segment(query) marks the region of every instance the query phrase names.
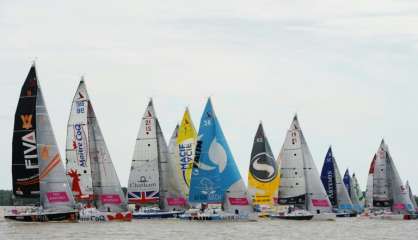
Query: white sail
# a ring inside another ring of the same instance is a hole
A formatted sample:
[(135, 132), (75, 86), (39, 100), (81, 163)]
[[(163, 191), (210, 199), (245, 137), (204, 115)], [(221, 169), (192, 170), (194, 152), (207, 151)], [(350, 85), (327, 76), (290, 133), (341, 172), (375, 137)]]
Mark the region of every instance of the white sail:
[(151, 99), (142, 118), (140, 128), (137, 136), (128, 185), (128, 199), (130, 203), (143, 204), (155, 204), (159, 202), (160, 194), (159, 164), (157, 136), (156, 125), (157, 127), (154, 109)]
[(414, 212), (413, 205), (409, 197), (409, 193), (403, 183), (395, 166), (392, 158), (389, 152), (388, 147), (383, 140), (382, 141), (377, 153), (375, 171), (374, 170), (373, 199), (373, 206), (376, 208), (386, 208), (390, 210), (395, 213), (405, 214), (409, 213)]
[(393, 193), (393, 197), (394, 203), (393, 201), (392, 211), (394, 212), (406, 214), (410, 213), (415, 212), (413, 205), (409, 196), (409, 193), (406, 188), (402, 181), (398, 172), (391, 156), (389, 152), (388, 147), (385, 143), (383, 147), (383, 149), (386, 153), (386, 157), (388, 161), (388, 165), (389, 165), (392, 172), (391, 176), (392, 178), (391, 180)]
[(321, 181), (318, 172), (299, 124), (297, 116), (295, 116), (286, 137), (286, 139), (279, 155), (279, 165), (281, 168), (281, 178), (279, 192), (279, 204), (295, 204), (304, 207), (306, 210), (320, 212), (332, 212), (332, 207)]
[(406, 183), (406, 187), (409, 194), (410, 199), (413, 205), (416, 212), (418, 211), (418, 206), (410, 186), (408, 180)]
[(38, 85), (36, 104), (36, 137), (37, 149), (40, 161), (39, 162), (40, 198), (41, 205), (44, 210), (55, 211), (70, 211), (74, 209), (75, 204), (67, 179), (65, 175), (65, 171), (58, 148), (47, 111), (41, 89)]
[(333, 159), (335, 175), (335, 179), (337, 195), (337, 206), (340, 208), (344, 208), (341, 210), (348, 209), (352, 209), (353, 205), (347, 190), (342, 180), (342, 177), (339, 170), (338, 166), (334, 157), (331, 159)]
[[(317, 169), (309, 149), (306, 141), (303, 135), (302, 130), (298, 127), (300, 134), (300, 138), (302, 150), (304, 166), (305, 181), (306, 185), (307, 198), (307, 210), (311, 211), (320, 212), (332, 212), (332, 207), (327, 194), (320, 180), (320, 177)], [(299, 126), (297, 118), (295, 118), (296, 125)]]
[(87, 111), (89, 98), (84, 81), (81, 81), (72, 102), (71, 111), (67, 127), (66, 150), (66, 164), (67, 172), (73, 193), (76, 200), (93, 200), (93, 192), (89, 147), (87, 120)]
[(376, 155), (375, 167), (373, 175), (373, 207), (390, 208), (393, 203), (393, 192), (391, 188), (392, 184), (391, 180), (392, 178), (390, 175), (391, 173), (384, 148), (384, 142), (383, 140), (380, 146)]
[(300, 128), (296, 116), (295, 117), (288, 131), (287, 132), (285, 140), (277, 160), (281, 175), (279, 191), (278, 196), (279, 200), (279, 204), (296, 204), (305, 206), (306, 194), (306, 190), (303, 155)]
[(366, 189), (365, 194), (366, 195), (365, 200), (365, 207), (368, 208), (373, 208), (373, 182), (374, 182), (373, 178), (375, 166), (376, 157), (377, 155), (375, 154), (371, 163), (369, 170), (368, 176)]
[(177, 125), (170, 139), (168, 150), (169, 156), (167, 167), (167, 180), (168, 178), (166, 192), (164, 200), (165, 200), (165, 210), (181, 209), (185, 209), (187, 206), (187, 196), (184, 195), (182, 189), (182, 184), (183, 180), (178, 173), (177, 167), (179, 160), (179, 149), (177, 144), (177, 140), (179, 125)]
[(158, 148), (158, 159), (159, 163), (158, 165), (159, 169), (160, 197), (159, 205), (160, 209), (167, 209), (166, 201), (168, 192), (168, 187), (170, 179), (168, 177), (168, 148), (164, 137), (161, 128), (157, 119), (155, 119), (156, 125), (156, 132)]
[(354, 173), (353, 174), (351, 178), (352, 186), (352, 194), (351, 196), (352, 202), (358, 212), (362, 212), (364, 208), (365, 203), (363, 193), (361, 192), (359, 184), (357, 179)]
[(362, 208), (361, 203), (360, 203), (358, 194), (355, 188), (355, 184), (353, 179), (350, 175), (349, 178), (350, 176), (350, 180), (349, 180), (351, 184), (350, 183), (350, 188), (349, 193), (350, 191), (351, 200), (355, 210), (358, 212), (362, 212)]
[(93, 190), (95, 198), (94, 203), (96, 207), (99, 211), (118, 212), (123, 212), (127, 211), (127, 205), (116, 171), (112, 162), (111, 158), (98, 122), (90, 100), (89, 99), (87, 107), (88, 142), (91, 165)]

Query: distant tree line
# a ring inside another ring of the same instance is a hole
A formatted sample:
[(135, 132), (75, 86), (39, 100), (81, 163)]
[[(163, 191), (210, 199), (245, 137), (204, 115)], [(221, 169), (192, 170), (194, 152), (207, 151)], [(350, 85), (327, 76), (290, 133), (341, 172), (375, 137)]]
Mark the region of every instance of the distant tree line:
[(13, 205), (12, 192), (11, 190), (0, 190), (0, 206), (9, 206)]

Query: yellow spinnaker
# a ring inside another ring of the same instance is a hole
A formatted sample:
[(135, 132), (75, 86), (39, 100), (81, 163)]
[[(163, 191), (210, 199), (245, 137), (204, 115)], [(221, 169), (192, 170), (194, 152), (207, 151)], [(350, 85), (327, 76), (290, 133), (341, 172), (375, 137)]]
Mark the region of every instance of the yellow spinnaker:
[(187, 197), (189, 194), (190, 181), (193, 165), (193, 161), (195, 153), (195, 149), (197, 138), (197, 133), (192, 122), (188, 108), (186, 108), (183, 117), (181, 124), (179, 128), (177, 140), (179, 157), (178, 171), (181, 179), (180, 183), (181, 183), (182, 190)]

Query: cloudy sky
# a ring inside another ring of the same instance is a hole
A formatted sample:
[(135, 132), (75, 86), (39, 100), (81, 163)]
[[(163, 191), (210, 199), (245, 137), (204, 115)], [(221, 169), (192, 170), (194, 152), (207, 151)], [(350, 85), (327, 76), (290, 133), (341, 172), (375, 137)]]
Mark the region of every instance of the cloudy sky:
[(32, 60), (37, 59), (38, 72), (55, 133), (63, 158), (67, 122), (72, 99), (80, 77), (84, 75), (98, 118), (122, 185), (126, 185), (140, 118), (150, 97), (154, 99), (156, 111), (167, 139), (172, 132), (175, 124), (179, 122), (185, 107), (189, 105), (196, 127), (207, 97), (212, 96), (215, 109), (242, 175), (246, 179), (253, 138), (258, 122), (262, 120), (275, 155), (279, 152), (293, 115), (297, 113), (318, 169), (320, 169), (328, 146), (332, 144), (340, 169), (350, 168), (359, 178), (361, 186), (365, 187), (369, 164), (383, 136), (387, 142), (403, 180), (409, 179), (413, 188), (418, 191), (418, 160), (417, 153), (418, 117), (417, 98), (418, 80), (418, 1), (412, 0), (319, 0), (221, 0), (203, 1), (199, 0), (145, 1), (12, 1), (0, 0), (0, 84), (1, 88), (0, 139), (0, 189), (11, 189), (11, 145), (14, 114), (21, 86), (27, 74)]

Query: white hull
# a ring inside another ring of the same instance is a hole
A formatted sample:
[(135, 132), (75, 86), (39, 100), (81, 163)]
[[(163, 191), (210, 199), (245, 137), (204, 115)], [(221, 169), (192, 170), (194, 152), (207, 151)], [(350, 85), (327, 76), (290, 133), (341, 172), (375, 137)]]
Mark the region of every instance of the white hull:
[(98, 222), (119, 221), (131, 221), (132, 219), (132, 214), (130, 211), (122, 212), (103, 212), (93, 208), (86, 208), (88, 209), (84, 209), (80, 210), (79, 217), (79, 221)]
[(373, 215), (375, 214), (371, 214), (367, 217), (370, 219), (387, 220), (412, 220), (411, 215), (399, 214), (379, 214)]
[(203, 212), (197, 211), (195, 211), (191, 210), (193, 211), (188, 211), (183, 214), (179, 215), (179, 218), (183, 220), (198, 221), (256, 221), (255, 217), (251, 217), (247, 214), (235, 214), (222, 211), (214, 211), (208, 210)]

